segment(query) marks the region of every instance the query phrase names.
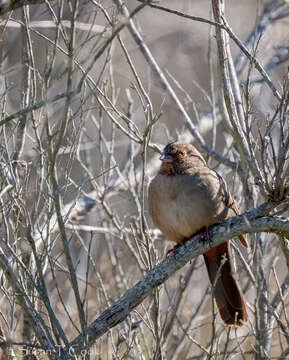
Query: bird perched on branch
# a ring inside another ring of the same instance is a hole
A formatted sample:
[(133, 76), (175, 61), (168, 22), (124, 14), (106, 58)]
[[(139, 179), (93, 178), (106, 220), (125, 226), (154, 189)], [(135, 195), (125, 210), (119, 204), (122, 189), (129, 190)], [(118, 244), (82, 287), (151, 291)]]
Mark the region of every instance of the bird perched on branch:
[[(171, 240), (179, 244), (184, 242), (201, 230), (208, 232), (208, 227), (232, 216), (238, 215), (239, 211), (226, 183), (218, 173), (208, 168), (204, 159), (195, 147), (185, 142), (175, 142), (167, 145), (160, 158), (162, 162), (160, 170), (150, 183), (148, 194), (149, 211), (155, 225)], [(215, 247), (204, 253), (205, 262), (211, 283), (215, 284), (214, 295), (221, 317), (227, 326), (242, 326), (247, 320), (246, 308), (237, 282), (235, 270), (231, 260), (230, 243), (226, 242)], [(243, 246), (247, 247), (246, 238), (241, 234), (239, 238)], [(225, 262), (221, 261), (225, 258)]]

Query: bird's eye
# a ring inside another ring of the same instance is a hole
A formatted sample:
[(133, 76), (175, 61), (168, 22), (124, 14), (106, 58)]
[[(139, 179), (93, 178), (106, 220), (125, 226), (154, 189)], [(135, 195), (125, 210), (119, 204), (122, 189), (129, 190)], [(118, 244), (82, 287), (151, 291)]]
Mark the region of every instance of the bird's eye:
[(179, 151), (179, 153), (181, 156), (185, 156), (187, 154), (183, 151)]

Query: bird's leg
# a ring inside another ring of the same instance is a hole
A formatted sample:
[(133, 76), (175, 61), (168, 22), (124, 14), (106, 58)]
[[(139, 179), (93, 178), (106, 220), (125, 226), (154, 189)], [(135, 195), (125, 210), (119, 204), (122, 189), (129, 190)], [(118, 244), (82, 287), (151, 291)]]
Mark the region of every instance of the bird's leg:
[[(198, 231), (198, 232), (201, 236), (201, 241), (205, 242), (209, 242), (211, 248), (211, 239), (212, 235), (211, 228), (209, 227), (205, 227)], [(178, 243), (172, 248), (167, 251), (166, 256), (167, 257), (173, 252), (187, 240), (189, 239), (185, 239), (182, 243)]]
[(172, 248), (167, 251), (166, 256), (167, 257), (178, 248), (181, 244), (182, 243), (179, 243), (177, 244)]

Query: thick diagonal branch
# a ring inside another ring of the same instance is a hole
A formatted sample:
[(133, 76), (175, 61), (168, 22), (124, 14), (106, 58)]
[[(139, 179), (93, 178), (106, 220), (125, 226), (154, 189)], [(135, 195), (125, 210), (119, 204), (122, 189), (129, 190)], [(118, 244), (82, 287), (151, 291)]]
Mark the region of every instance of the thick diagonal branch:
[[(196, 235), (174, 251), (174, 254), (165, 259), (145, 275), (135, 286), (130, 289), (117, 301), (100, 315), (88, 328), (86, 332), (86, 343), (89, 347), (99, 338), (110, 329), (124, 320), (156, 287), (162, 284), (171, 276), (193, 258), (205, 252), (210, 248), (244, 233), (267, 232), (277, 233), (289, 238), (289, 221), (283, 218), (266, 216), (262, 217), (258, 217), (262, 212), (268, 214), (270, 208), (275, 207), (271, 204), (267, 203), (262, 206), (247, 213), (231, 218), (224, 222), (212, 228), (212, 235), (211, 242), (204, 242), (200, 234)], [(76, 354), (80, 353), (85, 342), (85, 340), (81, 334), (70, 343), (74, 349)]]

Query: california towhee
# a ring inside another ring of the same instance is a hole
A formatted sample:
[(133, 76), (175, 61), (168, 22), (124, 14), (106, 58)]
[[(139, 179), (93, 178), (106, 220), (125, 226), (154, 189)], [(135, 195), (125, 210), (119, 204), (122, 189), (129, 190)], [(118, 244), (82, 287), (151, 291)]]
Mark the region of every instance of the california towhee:
[[(166, 146), (161, 157), (162, 164), (159, 172), (150, 183), (148, 194), (149, 211), (156, 226), (170, 239), (179, 244), (190, 238), (199, 231), (205, 229), (212, 225), (239, 214), (237, 207), (226, 183), (218, 173), (208, 168), (204, 159), (193, 145), (183, 142), (174, 142)], [(213, 285), (222, 260), (225, 256), (227, 260), (221, 267), (215, 286), (214, 295), (221, 317), (226, 325), (240, 326), (247, 321), (247, 316), (245, 304), (240, 292), (230, 254), (230, 243), (226, 242), (211, 249), (204, 254), (205, 261), (210, 281)], [(247, 247), (246, 239), (242, 234), (239, 238), (242, 244)]]

